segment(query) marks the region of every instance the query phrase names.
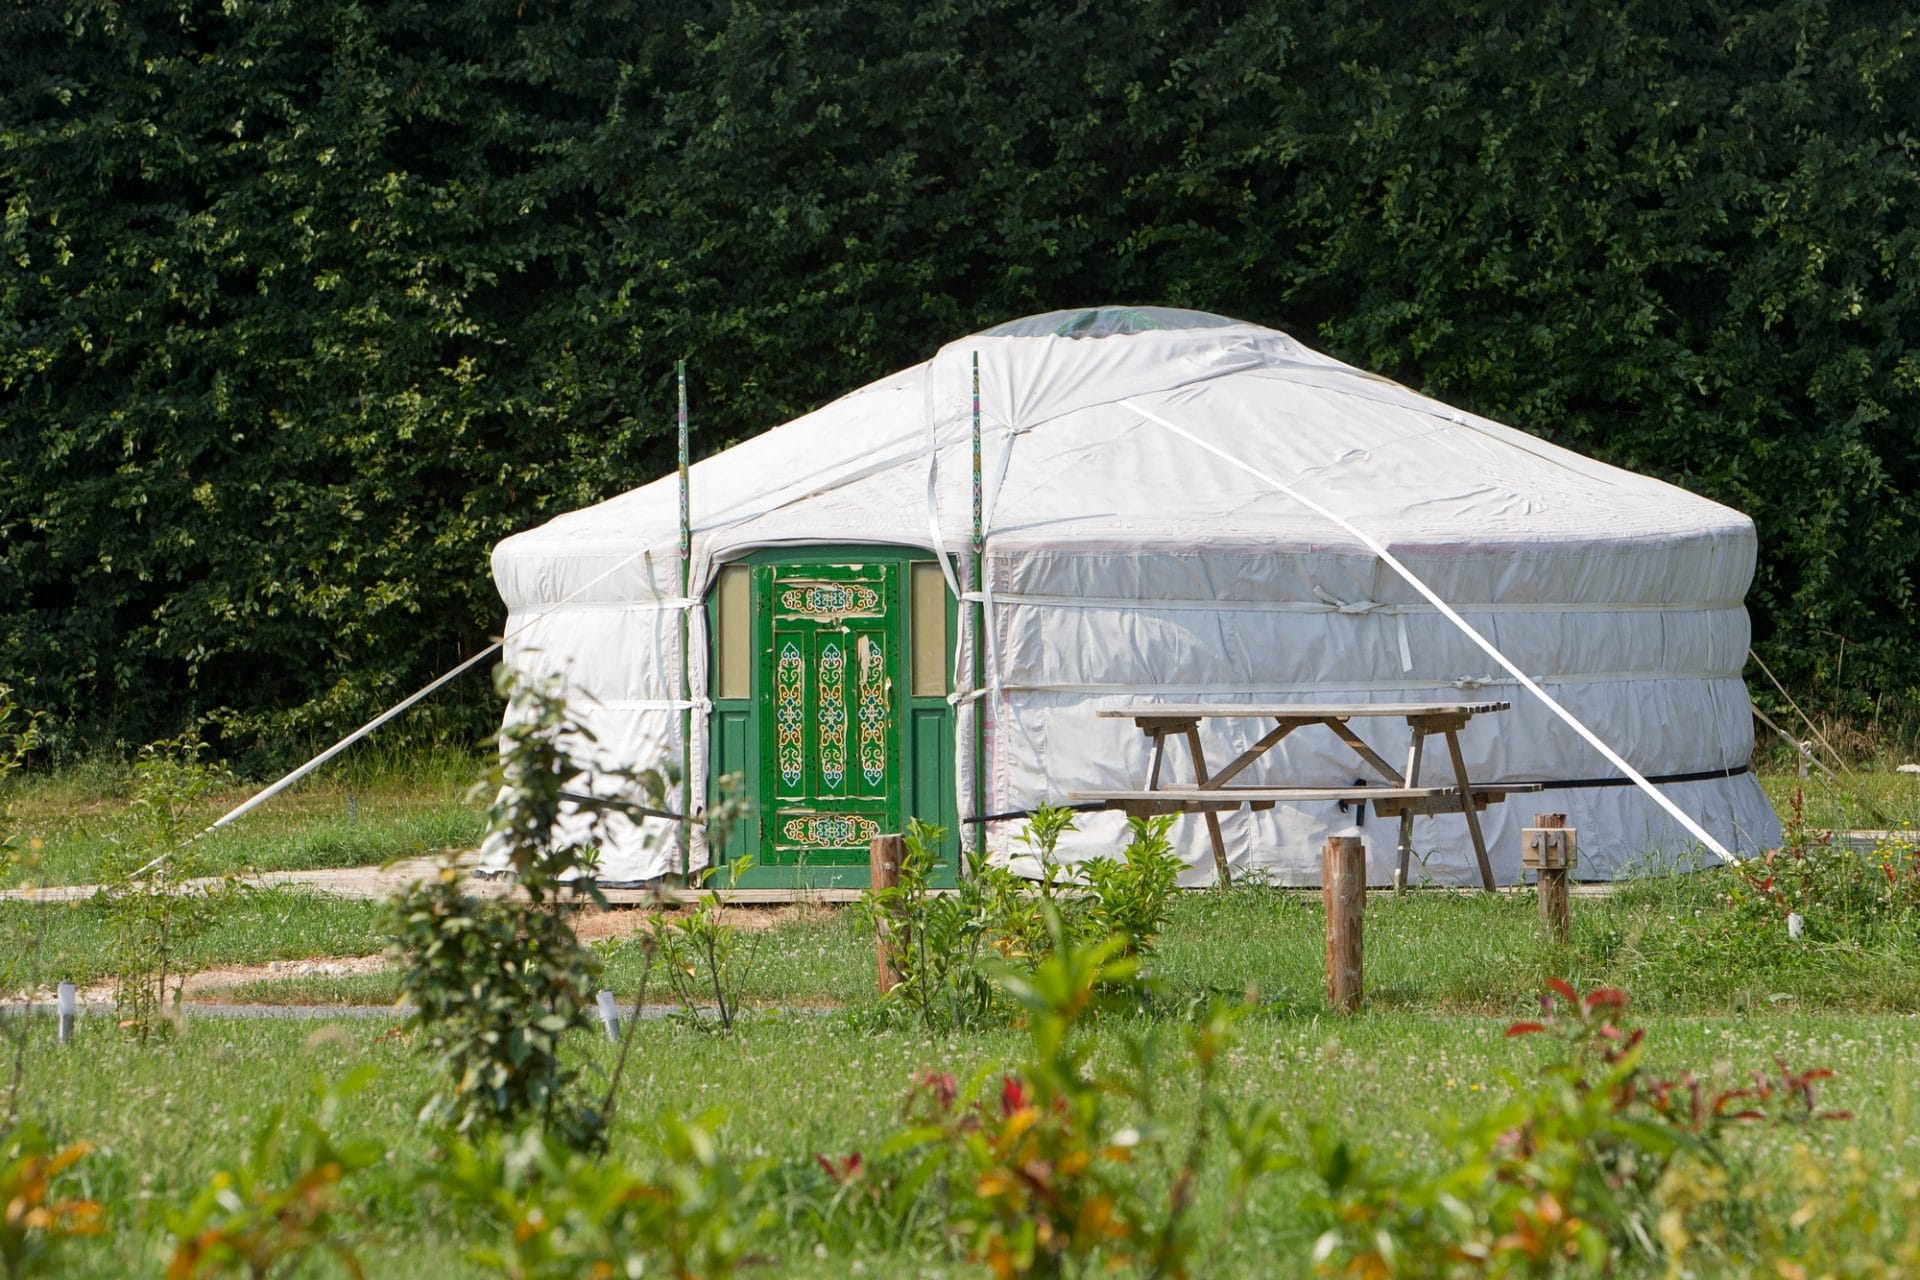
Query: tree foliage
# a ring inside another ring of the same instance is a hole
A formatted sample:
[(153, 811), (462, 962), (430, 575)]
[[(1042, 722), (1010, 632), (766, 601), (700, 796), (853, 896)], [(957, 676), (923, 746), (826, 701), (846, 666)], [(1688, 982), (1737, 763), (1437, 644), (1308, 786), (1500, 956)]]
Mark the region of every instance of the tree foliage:
[(67, 746), (156, 737), (196, 720), (223, 746), (336, 727), (476, 648), (500, 622), (485, 555), (499, 537), (655, 476), (669, 463), (671, 361), (690, 356), (703, 450), (753, 434), (988, 323), (1051, 307), (1117, 300), (1192, 305), (1286, 328), (1337, 355), (1617, 463), (1657, 473), (1754, 514), (1763, 540), (1754, 616), (1763, 654), (1802, 688), (1857, 710), (1920, 685), (1908, 618), (1920, 545), (1920, 232), (1918, 16), (1891, 6), (1792, 1), (1658, 5), (1149, 2), (1107, 9), (1016, 0), (815, 0), (765, 7), (684, 0), (304, 0), (77, 0), (0, 9), (0, 599), (0, 667)]

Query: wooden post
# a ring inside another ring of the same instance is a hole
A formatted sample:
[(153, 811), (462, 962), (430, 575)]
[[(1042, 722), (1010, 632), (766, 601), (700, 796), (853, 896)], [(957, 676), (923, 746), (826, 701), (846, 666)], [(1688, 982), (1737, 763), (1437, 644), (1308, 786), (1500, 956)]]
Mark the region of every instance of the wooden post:
[(1363, 949), (1362, 924), (1365, 896), (1365, 846), (1359, 837), (1333, 836), (1327, 838), (1323, 854), (1323, 896), (1326, 918), (1326, 953), (1328, 1004), (1337, 1012), (1357, 1012), (1363, 996)]
[(1576, 831), (1566, 828), (1566, 815), (1561, 813), (1535, 814), (1534, 826), (1523, 831), (1522, 865), (1537, 872), (1537, 889), (1543, 932), (1555, 942), (1564, 944), (1570, 937), (1570, 911), (1569, 874), (1577, 863)]
[[(904, 837), (897, 834), (875, 835), (870, 842), (870, 888), (875, 891), (896, 887), (905, 852)], [(884, 995), (902, 980), (890, 961), (889, 927), (883, 916), (877, 922), (876, 954), (879, 989)], [(904, 934), (900, 940), (901, 947), (907, 944)]]

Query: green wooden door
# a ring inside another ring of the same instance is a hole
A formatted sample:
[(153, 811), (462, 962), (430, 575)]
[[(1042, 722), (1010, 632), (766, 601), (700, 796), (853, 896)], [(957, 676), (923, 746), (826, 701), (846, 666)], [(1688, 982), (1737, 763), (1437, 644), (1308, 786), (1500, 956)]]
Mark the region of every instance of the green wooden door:
[(902, 829), (901, 730), (896, 704), (902, 647), (900, 580), (895, 563), (759, 565), (754, 569), (755, 613), (761, 629), (759, 687), (770, 692), (769, 713), (761, 719), (759, 798), (761, 862), (772, 867), (867, 865), (872, 836)]

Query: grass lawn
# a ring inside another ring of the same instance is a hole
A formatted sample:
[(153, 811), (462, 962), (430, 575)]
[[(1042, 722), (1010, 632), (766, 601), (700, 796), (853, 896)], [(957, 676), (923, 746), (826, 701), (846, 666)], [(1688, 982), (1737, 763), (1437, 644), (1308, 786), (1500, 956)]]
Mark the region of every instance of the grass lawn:
[[(180, 1042), (142, 1050), (100, 1025), (84, 1024), (78, 1048), (59, 1051), (43, 1018), (27, 1065), (31, 1108), (65, 1136), (89, 1135), (100, 1148), (86, 1163), (90, 1193), (118, 1207), (124, 1229), (70, 1252), (71, 1275), (157, 1274), (164, 1240), (151, 1221), (155, 1207), (180, 1203), (234, 1157), (273, 1109), (308, 1106), (313, 1082), (371, 1062), (379, 1078), (346, 1114), (345, 1134), (375, 1138), (389, 1148), (389, 1161), (361, 1178), (361, 1250), (369, 1275), (469, 1275), (462, 1253), (471, 1228), (457, 1213), (408, 1187), (404, 1171), (432, 1160), (431, 1146), (412, 1124), (428, 1078), (405, 1042), (377, 1023), (234, 1022), (200, 1018)], [(1009, 1030), (938, 1039), (906, 1029), (876, 1030), (836, 1017), (798, 1016), (750, 1020), (730, 1041), (667, 1022), (643, 1026), (625, 1104), (634, 1123), (659, 1107), (693, 1112), (718, 1104), (731, 1113), (722, 1138), (731, 1148), (806, 1171), (816, 1155), (870, 1150), (896, 1123), (908, 1080), (928, 1068), (964, 1074), (1015, 1055), (1021, 1038)], [(1410, 1011), (1371, 1012), (1353, 1020), (1275, 1010), (1248, 1021), (1225, 1074), (1231, 1098), (1267, 1098), (1301, 1123), (1314, 1119), (1355, 1136), (1392, 1164), (1431, 1164), (1451, 1117), (1483, 1112), (1534, 1059), (1535, 1045), (1503, 1036), (1504, 1019)], [(1647, 1018), (1657, 1064), (1733, 1079), (1770, 1066), (1772, 1054), (1837, 1071), (1822, 1101), (1854, 1112), (1854, 1119), (1819, 1130), (1814, 1140), (1834, 1148), (1868, 1146), (1878, 1179), (1920, 1172), (1911, 1107), (1913, 1081), (1920, 1075), (1920, 1024), (1905, 1017), (1767, 1014)], [(1305, 1207), (1309, 1179), (1288, 1173), (1266, 1186), (1206, 1264), (1208, 1275), (1304, 1275), (1319, 1219)], [(896, 1252), (883, 1241), (818, 1258), (803, 1221), (776, 1221), (762, 1245), (777, 1274), (844, 1275), (860, 1260), (875, 1274), (975, 1274), (969, 1267)], [(1798, 1156), (1799, 1136), (1757, 1128), (1742, 1137), (1742, 1156), (1776, 1177)], [(1158, 1104), (1159, 1122), (1178, 1132), (1193, 1124), (1192, 1088), (1175, 1078)], [(1095, 1028), (1096, 1060), (1117, 1058), (1122, 1038), (1153, 1031), (1135, 1019), (1112, 1019)], [(577, 1050), (604, 1069), (611, 1047), (582, 1034)], [(1205, 1211), (1217, 1214), (1219, 1187), (1209, 1186)]]
[(1830, 830), (1888, 830), (1913, 825), (1920, 814), (1920, 775), (1900, 774), (1892, 765), (1865, 767), (1832, 777), (1816, 772), (1803, 779), (1793, 772), (1764, 770), (1757, 774), (1764, 790), (1783, 820), (1790, 813), (1793, 794), (1798, 790), (1802, 794), (1806, 824), (1814, 828)]
[[(180, 955), (189, 970), (225, 965), (249, 965), (311, 957), (365, 955), (381, 951), (384, 903), (328, 898), (299, 889), (270, 888), (243, 892), (203, 934), (184, 943)], [(15, 940), (10, 958), (18, 964), (11, 981), (16, 988), (46, 987), (65, 980), (85, 985), (114, 975), (110, 917), (103, 905), (93, 901), (47, 904), (0, 901), (0, 939)]]
[[(1563, 973), (1583, 986), (1616, 981), (1632, 992), (1657, 1065), (1736, 1084), (1774, 1059), (1836, 1071), (1821, 1100), (1855, 1115), (1811, 1134), (1831, 1155), (1858, 1146), (1885, 1187), (1920, 1173), (1911, 1105), (1920, 1062), (1920, 987), (1914, 949), (1801, 948), (1758, 934), (1740, 952), (1693, 922), (1711, 897), (1705, 878), (1647, 884), (1610, 899), (1576, 901), (1574, 943), (1563, 951), (1540, 942), (1530, 897), (1456, 894), (1373, 895), (1366, 914), (1369, 1009), (1357, 1018), (1330, 1017), (1321, 1008), (1321, 919), (1315, 895), (1256, 889), (1182, 895), (1155, 970), (1162, 987), (1157, 1017), (1113, 1016), (1092, 1023), (1096, 1062), (1117, 1063), (1128, 1037), (1160, 1036), (1173, 1062), (1183, 1021), (1212, 996), (1258, 995), (1223, 1077), (1230, 1098), (1269, 1098), (1298, 1122), (1297, 1147), (1310, 1119), (1349, 1133), (1388, 1163), (1419, 1167), (1437, 1160), (1449, 1123), (1487, 1111), (1539, 1057), (1536, 1043), (1503, 1036), (1509, 1019), (1532, 1012), (1543, 976)], [(66, 1137), (89, 1137), (99, 1148), (86, 1162), (89, 1193), (114, 1205), (124, 1228), (67, 1254), (68, 1275), (157, 1273), (165, 1242), (159, 1209), (182, 1201), (233, 1158), (273, 1109), (308, 1106), (313, 1084), (369, 1062), (380, 1074), (347, 1114), (345, 1133), (380, 1139), (390, 1158), (358, 1181), (359, 1251), (370, 1275), (479, 1275), (463, 1257), (474, 1226), (406, 1180), (434, 1155), (412, 1119), (430, 1084), (426, 1067), (390, 1022), (233, 1021), (196, 1016), (181, 1041), (141, 1049), (98, 1018), (83, 1022), (77, 1047), (58, 1049), (50, 1020), (39, 1019), (26, 1065), (27, 1109)], [(728, 1109), (725, 1142), (803, 1176), (822, 1155), (871, 1149), (897, 1122), (908, 1081), (928, 1068), (964, 1074), (1017, 1056), (1025, 1038), (1009, 1027), (947, 1037), (871, 1020), (873, 946), (851, 910), (813, 909), (762, 931), (745, 990), (758, 1004), (847, 1002), (846, 1011), (758, 1012), (730, 1040), (668, 1021), (643, 1024), (623, 1101), (625, 1122), (640, 1124), (655, 1110)], [(1306, 1174), (1286, 1173), (1266, 1184), (1205, 1264), (1213, 1276), (1305, 1275), (1319, 1226)], [(777, 1274), (965, 1275), (977, 1270), (874, 1240), (817, 1257), (802, 1203), (779, 1199), (762, 1248)], [(318, 904), (281, 892), (255, 895), (207, 942), (258, 958), (298, 950), (294, 940), (373, 928), (368, 904)], [(1777, 1181), (1803, 1156), (1801, 1134), (1757, 1128), (1741, 1135), (1741, 1159)], [(255, 999), (274, 987), (365, 1004), (391, 999), (390, 980), (376, 975), (255, 984)], [(1178, 1133), (1195, 1118), (1191, 1083), (1171, 1074), (1156, 1119)], [(607, 983), (628, 998), (638, 977), (636, 950), (614, 953)], [(36, 908), (63, 922), (43, 947), (84, 930), (85, 908)], [(575, 1052), (603, 1071), (611, 1048), (590, 1030), (575, 1036)], [(1218, 1169), (1203, 1189), (1204, 1213), (1222, 1212)], [(630, 1126), (616, 1146), (637, 1150)], [(313, 912), (359, 912), (357, 922)]]
[[(1856, 1151), (1876, 1197), (1920, 1176), (1912, 1103), (1920, 1069), (1920, 943), (1908, 926), (1791, 940), (1780, 921), (1745, 922), (1725, 907), (1731, 872), (1632, 882), (1607, 898), (1575, 898), (1573, 940), (1563, 948), (1542, 941), (1531, 894), (1372, 894), (1365, 917), (1367, 1010), (1355, 1018), (1330, 1017), (1323, 1008), (1323, 929), (1318, 895), (1254, 887), (1178, 896), (1156, 960), (1153, 1012), (1098, 1017), (1087, 1026), (1095, 1063), (1119, 1063), (1130, 1040), (1156, 1038), (1174, 1063), (1185, 1026), (1213, 999), (1256, 1000), (1221, 1075), (1228, 1100), (1270, 1099), (1287, 1118), (1292, 1151), (1305, 1152), (1310, 1121), (1367, 1144), (1387, 1166), (1428, 1168), (1440, 1159), (1450, 1125), (1488, 1112), (1539, 1064), (1542, 1044), (1503, 1035), (1509, 1020), (1533, 1014), (1545, 978), (1626, 989), (1656, 1068), (1738, 1085), (1775, 1062), (1833, 1069), (1821, 1102), (1853, 1116), (1806, 1131), (1753, 1127), (1737, 1134), (1731, 1151), (1765, 1205), (1779, 1204), (1797, 1170)], [(22, 1109), (62, 1137), (95, 1143), (82, 1167), (86, 1193), (111, 1205), (115, 1230), (66, 1252), (61, 1274), (117, 1277), (165, 1270), (165, 1214), (207, 1183), (277, 1109), (307, 1109), (314, 1084), (371, 1063), (378, 1075), (341, 1121), (345, 1135), (377, 1138), (389, 1155), (354, 1182), (355, 1244), (369, 1276), (481, 1275), (466, 1255), (476, 1224), (413, 1182), (437, 1157), (413, 1119), (431, 1084), (428, 1066), (393, 1021), (234, 1021), (196, 1015), (178, 1040), (141, 1048), (100, 1018), (84, 1019), (76, 1046), (56, 1047), (50, 1019), (31, 1021)], [(639, 1160), (641, 1127), (655, 1111), (728, 1110), (722, 1141), (732, 1151), (773, 1160), (757, 1275), (984, 1275), (918, 1239), (822, 1240), (809, 1215), (818, 1210), (814, 1156), (872, 1150), (898, 1123), (908, 1082), (929, 1068), (962, 1075), (1018, 1057), (1027, 1038), (1012, 1026), (944, 1036), (875, 1016), (873, 940), (852, 909), (785, 909), (771, 926), (738, 907), (754, 960), (741, 986), (752, 1013), (731, 1039), (668, 1020), (643, 1023), (627, 1075), (615, 1152)], [(361, 845), (334, 843), (343, 791), (317, 788), (243, 833), (254, 866), (330, 857), (388, 858), (405, 831), (454, 831), (461, 787), (451, 765), (415, 796), (396, 780), (355, 793)], [(244, 893), (187, 953), (196, 966), (371, 953), (381, 947), (382, 906), (278, 889)], [(1199, 1275), (1309, 1275), (1314, 1240), (1325, 1224), (1304, 1171), (1270, 1178), (1199, 1266)], [(31, 945), (33, 979), (93, 981), (112, 971), (100, 906), (2, 903), (0, 938)], [(15, 796), (23, 833), (64, 812), (63, 843), (45, 836), (45, 878), (86, 879), (90, 845), (117, 822), (113, 806), (38, 782)], [(232, 991), (239, 1001), (386, 1004), (396, 992), (388, 974), (265, 979)], [(1198, 1117), (1191, 1080), (1171, 1070), (1151, 1120), (1178, 1139)], [(609, 943), (605, 985), (631, 999), (643, 965), (637, 945)], [(610, 1068), (611, 1046), (591, 1028), (573, 1034), (572, 1048), (592, 1075)], [(1891, 773), (1873, 799), (1900, 825), (1920, 811)], [(1217, 1160), (1200, 1188), (1200, 1218), (1218, 1222), (1227, 1196)]]
[[(396, 858), (476, 845), (484, 831), (484, 804), (465, 798), (486, 767), (477, 757), (451, 752), (395, 759), (375, 754), (331, 772), (323, 769), (232, 825), (199, 841), (193, 852), (207, 874), (378, 865)], [(50, 776), (17, 776), (4, 783), (19, 836), (38, 843), (34, 856), (11, 870), (0, 866), (0, 888), (26, 883), (50, 885), (99, 882), (114, 851), (138, 836), (129, 811), (133, 780), (125, 771), (96, 767)], [(193, 806), (189, 814), (195, 827), (205, 827), (250, 797), (259, 787), (222, 786)]]

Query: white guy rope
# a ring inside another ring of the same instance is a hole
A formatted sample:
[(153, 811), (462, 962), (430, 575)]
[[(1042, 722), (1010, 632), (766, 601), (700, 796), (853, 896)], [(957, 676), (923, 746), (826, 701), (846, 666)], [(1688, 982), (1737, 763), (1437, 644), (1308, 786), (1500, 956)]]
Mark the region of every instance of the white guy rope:
[[(629, 555), (504, 635), (502, 639), (488, 646), (340, 740), (324, 751), (219, 818), (199, 836), (205, 836), (237, 819), (313, 772), (347, 748), (490, 656), (502, 650), (506, 643), (646, 554), (648, 550), (643, 549)], [(138, 878), (167, 858), (168, 854), (164, 852), (132, 874)], [(660, 601), (662, 607), (686, 608), (693, 602), (675, 599)]]
[(237, 819), (313, 772), (346, 749), (502, 648), (502, 642), (495, 642), (357, 729), (270, 786), (216, 820), (207, 830), (216, 830)]
[(1288, 496), (1347, 531), (1381, 559), (1502, 668), (1592, 746), (1723, 862), (1737, 860), (1724, 846), (1488, 640), (1378, 540), (1348, 520), (1272, 476), (1132, 401), (1122, 400), (1117, 403), (1181, 437)]

